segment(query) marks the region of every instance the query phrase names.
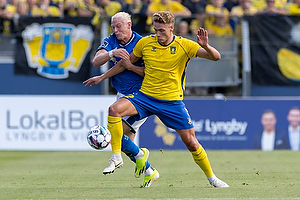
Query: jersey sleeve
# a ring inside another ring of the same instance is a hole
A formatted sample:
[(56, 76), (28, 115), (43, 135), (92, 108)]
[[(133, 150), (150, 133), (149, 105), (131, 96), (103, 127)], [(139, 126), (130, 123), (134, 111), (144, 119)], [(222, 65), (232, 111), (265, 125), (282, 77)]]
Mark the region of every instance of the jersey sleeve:
[(98, 47), (97, 51), (102, 50), (100, 49), (104, 49), (108, 51), (112, 50), (111, 42), (113, 41), (110, 41), (109, 37), (106, 37), (102, 42), (100, 46)]
[(191, 40), (187, 39), (184, 40), (186, 40), (185, 43), (185, 48), (187, 51), (188, 57), (191, 58), (193, 57), (197, 57), (197, 52), (200, 47), (201, 49), (201, 46), (197, 43)]
[(136, 57), (141, 58), (142, 57), (142, 53), (143, 43), (144, 39), (143, 38), (139, 40), (134, 48), (132, 52), (133, 52), (133, 53)]

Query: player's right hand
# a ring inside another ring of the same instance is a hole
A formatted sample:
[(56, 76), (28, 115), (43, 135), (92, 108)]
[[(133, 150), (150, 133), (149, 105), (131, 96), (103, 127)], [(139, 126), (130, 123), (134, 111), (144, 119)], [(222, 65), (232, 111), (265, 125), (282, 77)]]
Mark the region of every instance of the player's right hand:
[(208, 34), (207, 30), (204, 29), (200, 27), (198, 31), (197, 38), (197, 43), (202, 47), (206, 47), (208, 44)]
[(126, 60), (130, 59), (130, 55), (129, 54), (125, 49), (121, 48), (119, 49), (114, 49), (113, 51), (113, 55), (114, 57), (118, 57), (122, 59)]
[(120, 61), (122, 67), (123, 67), (130, 70), (129, 68), (131, 67), (132, 63), (131, 64), (130, 60), (128, 60), (124, 59)]
[(85, 83), (85, 87), (89, 85), (91, 86), (91, 87), (96, 85), (100, 83), (103, 79), (102, 76), (96, 76), (91, 78), (90, 78), (83, 82), (84, 85)]

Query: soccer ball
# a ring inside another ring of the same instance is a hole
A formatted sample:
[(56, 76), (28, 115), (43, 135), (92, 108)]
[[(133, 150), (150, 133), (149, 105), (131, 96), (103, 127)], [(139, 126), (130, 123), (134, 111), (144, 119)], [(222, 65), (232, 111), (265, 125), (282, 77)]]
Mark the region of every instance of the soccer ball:
[(100, 150), (104, 149), (105, 148), (110, 144), (111, 140), (111, 135), (110, 131), (106, 128), (102, 126), (95, 126), (91, 128), (87, 136), (87, 141), (90, 146), (95, 149)]

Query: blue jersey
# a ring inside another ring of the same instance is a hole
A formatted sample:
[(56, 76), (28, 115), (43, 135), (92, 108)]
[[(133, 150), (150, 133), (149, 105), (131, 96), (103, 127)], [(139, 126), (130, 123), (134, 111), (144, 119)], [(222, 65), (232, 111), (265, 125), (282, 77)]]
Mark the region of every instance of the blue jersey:
[[(139, 90), (142, 84), (143, 78), (143, 77), (131, 71), (127, 70), (124, 71), (112, 77), (112, 84), (117, 91), (125, 95), (126, 95), (130, 94)], [(142, 36), (133, 31), (132, 37), (131, 38), (127, 44), (123, 45), (117, 39), (115, 34), (113, 33), (104, 39), (102, 43), (98, 48), (97, 50), (104, 49), (108, 51), (121, 48), (125, 48), (129, 54), (133, 51), (133, 49), (137, 43), (142, 37)], [(112, 57), (109, 62), (110, 62), (110, 67), (112, 67), (120, 60), (122, 60), (120, 58)], [(134, 64), (137, 66), (142, 66), (144, 62), (140, 59), (137, 63)]]

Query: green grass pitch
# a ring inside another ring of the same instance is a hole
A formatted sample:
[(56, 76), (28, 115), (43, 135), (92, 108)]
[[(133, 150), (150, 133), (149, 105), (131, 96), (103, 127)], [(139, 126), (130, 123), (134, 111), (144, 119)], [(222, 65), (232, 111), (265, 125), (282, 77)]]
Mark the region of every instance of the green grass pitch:
[(300, 152), (284, 151), (263, 152), (259, 151), (207, 151), (211, 164), (216, 175), (229, 184), (231, 188), (212, 188), (201, 170), (194, 162), (188, 151), (150, 151), (149, 162), (160, 172), (160, 179), (149, 188), (140, 188), (143, 178), (134, 178), (134, 165), (123, 153), (124, 167), (117, 170), (111, 175), (103, 175), (102, 171), (107, 165), (111, 152), (98, 151), (70, 152), (49, 151), (44, 152), (34, 151), (0, 151), (0, 199), (300, 199)]

